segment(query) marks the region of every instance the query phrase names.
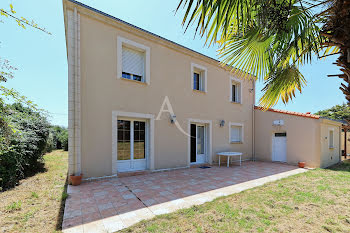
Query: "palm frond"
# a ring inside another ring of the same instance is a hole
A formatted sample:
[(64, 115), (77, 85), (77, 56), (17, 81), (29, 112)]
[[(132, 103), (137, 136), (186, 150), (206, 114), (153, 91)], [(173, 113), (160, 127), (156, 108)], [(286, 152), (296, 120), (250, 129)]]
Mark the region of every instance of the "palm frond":
[(306, 85), (306, 80), (297, 67), (293, 66), (287, 66), (283, 68), (279, 68), (268, 76), (267, 80), (265, 81), (265, 85), (263, 89), (264, 94), (259, 101), (259, 105), (265, 109), (267, 109), (276, 104), (281, 99), (285, 103), (292, 100), (295, 96), (296, 91), (302, 92), (302, 88)]
[(234, 69), (238, 69), (242, 71), (246, 75), (250, 74), (256, 77), (266, 77), (270, 65), (272, 61), (272, 56), (270, 50), (274, 40), (274, 36), (265, 37), (260, 29), (255, 28), (251, 28), (244, 36), (232, 36), (228, 39), (222, 42), (220, 41), (218, 42), (222, 45), (219, 50), (219, 54), (223, 64), (226, 64), (230, 66)]
[(252, 10), (256, 1), (254, 0), (199, 0), (196, 1), (192, 0), (181, 0), (178, 6), (177, 11), (182, 7), (186, 9), (185, 12), (182, 23), (187, 29), (192, 23), (196, 23), (196, 32), (201, 36), (206, 35), (208, 44), (215, 43), (220, 38), (222, 39), (228, 37), (229, 33), (240, 32), (245, 32), (245, 29), (249, 27), (255, 14)]
[[(196, 33), (206, 37), (206, 43), (217, 43), (219, 47), (219, 56), (223, 65), (228, 65), (235, 71), (239, 70), (244, 77), (251, 77), (250, 74), (265, 82), (264, 94), (260, 102), (262, 106), (269, 107), (277, 103), (280, 98), (285, 104), (294, 97), (296, 91), (300, 92), (306, 84), (305, 79), (298, 69), (300, 66), (311, 62), (313, 55), (317, 55), (321, 52), (330, 53), (330, 49), (322, 50), (322, 43), (327, 40), (320, 33), (319, 23), (320, 17), (315, 17), (314, 8), (330, 1), (331, 0), (292, 0), (288, 1), (282, 0), (200, 0), (181, 0), (179, 5), (187, 9), (182, 23), (187, 27), (194, 22), (197, 26)], [(270, 3), (274, 4), (273, 8), (265, 10)], [(265, 17), (264, 12), (270, 14)]]

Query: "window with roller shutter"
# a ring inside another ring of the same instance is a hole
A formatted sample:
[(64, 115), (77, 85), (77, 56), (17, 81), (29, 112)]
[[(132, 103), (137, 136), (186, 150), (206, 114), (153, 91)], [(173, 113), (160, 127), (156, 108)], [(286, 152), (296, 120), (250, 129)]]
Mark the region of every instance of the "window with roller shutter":
[(145, 64), (145, 53), (134, 49), (123, 46), (122, 49), (122, 77), (124, 78), (142, 82), (144, 82)]
[(128, 39), (118, 36), (117, 39), (117, 78), (120, 79), (137, 81), (133, 83), (140, 83), (150, 85), (150, 47), (144, 45)]
[(230, 127), (230, 136), (229, 134), (230, 139), (230, 143), (243, 143), (243, 124), (235, 123), (231, 123), (231, 121), (229, 125)]

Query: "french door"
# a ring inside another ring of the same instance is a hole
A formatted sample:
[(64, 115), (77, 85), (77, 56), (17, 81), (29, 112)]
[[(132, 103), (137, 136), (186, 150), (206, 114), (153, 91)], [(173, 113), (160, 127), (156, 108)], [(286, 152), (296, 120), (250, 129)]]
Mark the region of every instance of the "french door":
[(205, 163), (206, 161), (206, 129), (205, 125), (199, 124), (191, 124), (191, 163)]
[(118, 134), (117, 149), (117, 166), (118, 172), (134, 171), (141, 170), (145, 170), (147, 166), (147, 122), (140, 120), (133, 120), (119, 120), (117, 125), (118, 129), (117, 134)]

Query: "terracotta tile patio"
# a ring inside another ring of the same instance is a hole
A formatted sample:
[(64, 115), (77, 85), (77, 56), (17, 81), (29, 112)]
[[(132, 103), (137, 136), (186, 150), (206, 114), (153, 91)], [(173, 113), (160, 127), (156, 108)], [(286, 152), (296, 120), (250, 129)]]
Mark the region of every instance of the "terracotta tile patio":
[(130, 226), (144, 219), (151, 218), (159, 214), (169, 213), (177, 210), (210, 201), (218, 197), (233, 194), (249, 188), (259, 186), (267, 182), (277, 180), (288, 176), (307, 171), (293, 166), (277, 163), (255, 162), (243, 162), (241, 167), (237, 166), (231, 166), (230, 168), (213, 166), (207, 169), (196, 168), (176, 170), (129, 177), (107, 179), (84, 183), (78, 187), (69, 186), (68, 190), (69, 196), (66, 201), (63, 224), (63, 228), (64, 232), (113, 232)]

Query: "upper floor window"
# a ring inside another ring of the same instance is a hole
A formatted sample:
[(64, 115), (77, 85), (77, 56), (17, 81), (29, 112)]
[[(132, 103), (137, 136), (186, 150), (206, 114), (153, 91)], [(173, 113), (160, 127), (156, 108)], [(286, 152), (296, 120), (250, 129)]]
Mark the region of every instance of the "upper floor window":
[(195, 64), (192, 63), (191, 66), (192, 79), (191, 80), (192, 89), (195, 90), (205, 92), (207, 91), (206, 84), (207, 86), (207, 82), (206, 78), (207, 74), (207, 70), (205, 67)]
[(231, 78), (230, 81), (230, 101), (234, 103), (242, 103), (241, 96), (242, 98), (242, 91), (241, 84), (241, 80), (235, 78)]
[(128, 79), (144, 82), (145, 74), (145, 52), (140, 51), (124, 46), (122, 46), (122, 77)]
[(193, 74), (193, 89), (196, 90), (202, 91), (204, 90), (203, 83), (203, 77), (200, 72), (196, 72), (196, 70)]
[(123, 78), (149, 84), (150, 82), (150, 48), (141, 44), (132, 41), (118, 36), (117, 43), (117, 72), (118, 78)]

